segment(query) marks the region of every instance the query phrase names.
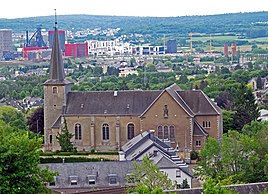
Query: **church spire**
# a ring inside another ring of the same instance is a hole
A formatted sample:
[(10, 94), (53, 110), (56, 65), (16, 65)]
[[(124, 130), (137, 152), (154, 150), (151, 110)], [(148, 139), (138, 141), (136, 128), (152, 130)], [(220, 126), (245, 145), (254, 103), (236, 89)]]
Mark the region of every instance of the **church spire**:
[(63, 81), (64, 79), (64, 69), (62, 57), (62, 52), (60, 48), (59, 38), (58, 31), (57, 27), (55, 26), (54, 36), (53, 40), (53, 44), (51, 56), (50, 67), (49, 79), (60, 81)]

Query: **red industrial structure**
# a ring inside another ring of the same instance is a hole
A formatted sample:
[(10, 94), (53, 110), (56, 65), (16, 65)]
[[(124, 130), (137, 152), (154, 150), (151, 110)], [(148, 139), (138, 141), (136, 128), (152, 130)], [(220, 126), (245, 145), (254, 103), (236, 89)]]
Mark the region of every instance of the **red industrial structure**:
[(27, 58), (28, 60), (28, 52), (42, 50), (47, 50), (48, 48), (43, 38), (41, 30), (41, 25), (39, 25), (33, 35), (29, 38), (29, 33), (30, 32), (26, 31), (26, 39), (25, 44), (23, 48), (23, 58)]
[(88, 57), (88, 42), (84, 42), (86, 43), (79, 43), (69, 44), (65, 44), (65, 56), (80, 57)]
[(236, 44), (237, 43), (232, 43), (232, 48), (231, 46), (232, 50), (232, 56), (235, 56), (236, 54), (236, 49), (237, 51)]
[(228, 44), (226, 42), (224, 45), (224, 56), (228, 57), (229, 53), (228, 48)]
[(28, 53), (29, 51), (44, 50), (48, 49), (48, 47), (24, 47), (23, 50), (23, 57), (24, 59), (28, 59)]

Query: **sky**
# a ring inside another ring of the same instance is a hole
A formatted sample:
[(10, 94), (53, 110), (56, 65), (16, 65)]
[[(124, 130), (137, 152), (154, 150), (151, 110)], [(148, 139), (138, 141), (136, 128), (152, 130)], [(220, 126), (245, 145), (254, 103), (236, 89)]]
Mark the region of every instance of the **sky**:
[(57, 15), (77, 14), (102, 15), (131, 16), (148, 16), (167, 17), (197, 15), (208, 15), (228, 13), (247, 12), (264, 11), (268, 11), (268, 0), (38, 0), (6, 0), (4, 4), (0, 8), (0, 18), (18, 18), (54, 15), (54, 9), (57, 9)]

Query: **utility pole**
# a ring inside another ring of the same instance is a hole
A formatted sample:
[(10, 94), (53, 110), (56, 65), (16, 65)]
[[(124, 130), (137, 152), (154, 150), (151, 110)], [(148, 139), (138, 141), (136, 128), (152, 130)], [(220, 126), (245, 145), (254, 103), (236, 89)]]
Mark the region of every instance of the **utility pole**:
[(212, 35), (210, 33), (210, 54), (212, 54)]
[(190, 53), (191, 55), (193, 51), (192, 44), (192, 40), (193, 42), (192, 37), (192, 32), (190, 32)]

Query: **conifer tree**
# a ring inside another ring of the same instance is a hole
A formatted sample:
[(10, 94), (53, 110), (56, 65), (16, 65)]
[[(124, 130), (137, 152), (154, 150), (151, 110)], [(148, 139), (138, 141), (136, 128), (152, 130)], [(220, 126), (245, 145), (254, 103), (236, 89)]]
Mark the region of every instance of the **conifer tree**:
[(241, 84), (238, 88), (236, 93), (235, 100), (233, 105), (235, 112), (234, 117), (234, 121), (235, 129), (239, 131), (241, 131), (244, 125), (248, 124), (252, 121), (257, 119), (259, 115), (258, 111), (258, 107), (251, 89), (246, 86), (245, 84)]
[(75, 135), (71, 133), (70, 133), (68, 129), (66, 120), (64, 117), (64, 123), (63, 127), (60, 132), (58, 132), (57, 136), (56, 134), (56, 139), (57, 139), (61, 147), (61, 151), (66, 152), (70, 152), (75, 150), (74, 146), (71, 141), (71, 138)]

